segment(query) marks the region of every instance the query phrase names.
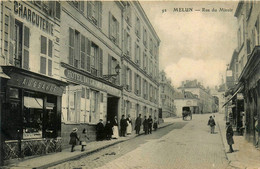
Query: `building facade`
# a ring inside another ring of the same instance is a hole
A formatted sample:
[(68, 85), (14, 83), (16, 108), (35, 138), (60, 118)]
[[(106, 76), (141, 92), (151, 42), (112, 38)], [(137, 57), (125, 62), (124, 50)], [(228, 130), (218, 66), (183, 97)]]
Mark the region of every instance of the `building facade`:
[(176, 108), (174, 102), (174, 88), (171, 83), (171, 80), (167, 79), (166, 74), (164, 71), (161, 71), (160, 74), (160, 85), (159, 89), (160, 97), (160, 103), (162, 111), (162, 118), (172, 117), (176, 116)]
[(61, 2), (51, 1), (27, 1), (1, 1), (1, 46), (0, 67), (3, 71), (0, 77), (1, 83), (1, 129), (6, 134), (1, 134), (1, 142), (5, 144), (1, 148), (1, 158), (5, 160), (27, 156), (45, 154), (50, 152), (61, 151), (62, 147), (68, 146), (70, 132), (76, 127), (81, 131), (86, 128), (91, 140), (95, 140), (95, 127), (99, 119), (103, 119), (104, 123), (117, 117), (119, 122), (121, 115), (131, 115), (133, 120), (139, 114), (155, 117), (158, 117), (159, 87), (158, 77), (159, 73), (159, 48), (160, 40), (153, 28), (139, 2), (115, 1), (65, 1)]
[(159, 84), (158, 80), (159, 74), (159, 50), (160, 40), (158, 36), (152, 26), (144, 11), (138, 1), (128, 1), (130, 2), (122, 1), (125, 8), (123, 15), (122, 22), (123, 29), (122, 33), (124, 40), (122, 51), (122, 84), (123, 88), (122, 99), (122, 108), (121, 113), (127, 115), (129, 113), (134, 120), (140, 113), (142, 117), (151, 115), (152, 118), (157, 117), (158, 119), (159, 89)]
[(107, 120), (112, 120), (116, 116), (118, 117), (121, 113), (121, 105), (122, 89), (120, 79), (120, 75), (109, 77), (104, 76), (106, 75), (116, 74), (115, 68), (118, 64), (122, 68), (121, 62), (122, 46), (123, 41), (122, 34), (122, 12), (124, 7), (122, 3), (118, 2), (80, 1), (74, 1), (72, 2), (61, 2), (62, 6), (61, 18), (61, 34), (69, 36), (61, 36), (60, 40), (62, 48), (61, 53), (61, 64), (60, 73), (62, 78), (69, 83), (62, 97), (62, 137), (65, 144), (69, 141), (69, 135), (72, 128), (77, 127), (81, 131), (86, 128), (92, 140), (95, 140), (95, 126), (98, 122), (102, 118), (105, 124)]
[[(260, 42), (259, 35), (260, 30), (259, 25), (259, 15), (260, 3), (256, 1), (240, 1), (237, 6), (235, 17), (237, 17), (238, 25), (238, 48), (237, 46), (238, 54), (238, 66), (238, 75), (238, 84), (236, 84), (233, 90), (232, 97), (228, 101), (232, 101), (236, 103), (241, 99), (244, 102), (243, 105), (244, 108), (240, 111), (236, 111), (236, 117), (240, 117), (240, 121), (237, 121), (238, 125), (237, 130), (239, 130), (239, 127), (245, 125), (245, 138), (249, 141), (258, 146), (259, 136), (259, 125), (258, 120), (260, 117), (259, 111), (260, 109), (259, 99), (260, 83), (260, 71), (259, 46)], [(241, 31), (241, 27), (244, 29)], [(245, 115), (242, 113), (245, 112)]]
[(16, 1), (1, 1), (1, 50), (0, 63), (2, 72), (9, 76), (8, 78), (1, 78), (1, 97), (0, 101), (1, 125), (1, 157), (4, 160), (48, 153), (51, 152), (61, 151), (61, 100), (64, 89), (67, 83), (63, 82), (59, 73), (60, 65), (60, 44), (59, 40), (60, 36), (61, 13), (60, 8), (61, 6), (59, 2), (44, 2), (36, 1), (32, 2)]

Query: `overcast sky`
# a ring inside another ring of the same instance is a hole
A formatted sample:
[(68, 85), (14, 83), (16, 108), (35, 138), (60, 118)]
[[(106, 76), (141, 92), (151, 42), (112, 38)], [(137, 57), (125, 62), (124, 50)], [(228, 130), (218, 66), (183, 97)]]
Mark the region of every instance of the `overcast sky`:
[[(221, 84), (221, 75), (225, 75), (226, 64), (230, 62), (232, 54), (237, 45), (237, 21), (234, 15), (238, 1), (221, 2), (207, 1), (209, 2), (204, 2), (164, 1), (140, 1), (141, 4), (154, 28), (161, 40), (160, 47), (160, 70), (164, 70), (172, 81), (173, 86), (178, 88), (183, 80), (192, 80), (196, 78), (206, 86), (215, 87), (213, 86)], [(173, 8), (193, 8), (193, 11), (188, 13), (180, 12), (173, 12)], [(232, 12), (219, 12), (219, 8), (223, 8), (232, 9)], [(210, 12), (198, 12), (194, 11), (198, 9), (202, 10), (202, 8), (210, 9)], [(213, 8), (217, 9), (217, 12), (211, 12)], [(164, 8), (168, 12), (161, 13)]]

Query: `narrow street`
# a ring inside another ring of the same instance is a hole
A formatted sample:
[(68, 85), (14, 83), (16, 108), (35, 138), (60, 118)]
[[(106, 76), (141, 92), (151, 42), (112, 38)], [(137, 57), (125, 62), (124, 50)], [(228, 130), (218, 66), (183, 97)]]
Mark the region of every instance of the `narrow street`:
[(194, 115), (192, 121), (182, 121), (182, 119), (173, 119), (174, 123), (173, 125), (161, 129), (155, 132), (151, 135), (144, 135), (116, 145), (82, 158), (74, 161), (70, 161), (51, 167), (52, 169), (57, 168), (63, 169), (64, 168), (81, 168), (87, 169), (98, 168), (102, 169), (129, 168), (142, 168), (146, 169), (159, 168), (165, 169), (178, 168), (206, 168), (204, 169), (215, 168), (220, 169), (227, 168), (228, 162), (225, 155), (222, 141), (218, 126), (216, 126), (215, 134), (210, 134), (207, 124), (209, 114), (207, 115)]

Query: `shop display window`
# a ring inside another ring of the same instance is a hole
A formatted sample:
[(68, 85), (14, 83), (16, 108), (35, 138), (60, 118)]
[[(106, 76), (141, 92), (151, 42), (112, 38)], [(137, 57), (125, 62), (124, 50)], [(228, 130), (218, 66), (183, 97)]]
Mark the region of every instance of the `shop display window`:
[(42, 134), (43, 116), (43, 99), (41, 98), (30, 97), (24, 96), (24, 105), (23, 122), (24, 126), (23, 131), (23, 139), (38, 138), (42, 138)]

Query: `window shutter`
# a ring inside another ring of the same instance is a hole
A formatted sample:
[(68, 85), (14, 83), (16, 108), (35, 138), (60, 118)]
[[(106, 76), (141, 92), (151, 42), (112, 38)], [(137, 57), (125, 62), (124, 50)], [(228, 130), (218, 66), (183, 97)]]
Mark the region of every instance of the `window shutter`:
[(80, 9), (83, 13), (84, 11), (84, 1), (80, 1)]
[(112, 15), (110, 11), (109, 13), (109, 38), (111, 38), (112, 34), (113, 27), (112, 26)]
[(30, 29), (28, 27), (24, 26), (24, 46), (28, 48), (29, 48), (30, 34)]
[[(10, 36), (9, 51), (9, 63), (12, 64), (13, 64), (14, 52), (14, 33), (15, 29), (13, 29), (14, 27), (15, 21), (13, 16), (11, 15), (9, 16), (10, 20), (10, 29), (9, 28), (10, 32)], [(8, 24), (9, 24), (9, 23), (5, 23)], [(6, 31), (8, 31), (7, 29)]]
[(47, 54), (47, 38), (43, 36), (41, 36), (41, 53), (43, 54)]
[(73, 65), (74, 55), (74, 30), (70, 28), (69, 29), (69, 64), (72, 65)]
[(87, 49), (86, 54), (87, 52), (86, 59), (86, 69), (89, 73), (90, 71), (90, 64), (91, 66), (90, 59), (90, 54), (91, 50), (90, 52), (91, 48), (91, 41), (87, 38), (86, 37), (86, 41), (85, 41), (87, 46), (86, 47), (86, 51)]
[(131, 50), (132, 44), (131, 36), (129, 36), (130, 40), (128, 41), (130, 41), (130, 45), (128, 46), (130, 47), (129, 50), (129, 56), (131, 59), (131, 54), (132, 48)]
[(87, 15), (90, 19), (92, 16), (92, 5), (90, 1), (87, 1)]
[(130, 88), (130, 92), (132, 89), (132, 70), (130, 69), (129, 68), (130, 72), (130, 76), (129, 80), (130, 78), (129, 82)]
[(141, 95), (141, 91), (142, 85), (141, 87), (142, 83), (141, 80), (141, 76), (139, 76), (139, 95)]
[(41, 57), (40, 64), (40, 73), (45, 74), (46, 74), (46, 58), (45, 57)]
[(60, 19), (61, 11), (61, 7), (60, 2), (56, 1), (55, 4), (56, 7), (55, 16), (57, 19)]
[(123, 46), (124, 48), (123, 50), (126, 54), (127, 52), (127, 42), (128, 44), (127, 39), (127, 33), (125, 29), (124, 31), (124, 42)]
[(120, 22), (116, 21), (116, 44), (119, 45), (119, 34), (120, 30), (119, 29), (119, 23)]
[(52, 60), (48, 59), (48, 75), (51, 76), (52, 76)]
[(101, 29), (102, 25), (102, 3), (100, 0), (99, 5), (99, 6), (98, 10), (99, 8), (98, 13), (98, 25)]
[(48, 56), (51, 57), (52, 57), (53, 45), (52, 39), (51, 41), (49, 38), (48, 45)]
[(84, 69), (85, 69), (86, 66), (85, 65), (86, 60), (85, 56), (86, 42), (85, 43), (86, 39), (82, 34), (81, 36), (81, 48), (80, 46), (81, 54), (81, 59), (80, 57), (81, 64), (81, 68)]
[(111, 74), (112, 65), (111, 61), (112, 63), (112, 57), (109, 53), (108, 55), (108, 74)]
[(127, 73), (127, 69), (126, 65), (123, 65), (123, 75), (122, 73), (123, 78), (122, 76), (123, 82), (123, 86), (127, 85), (126, 84)]
[(23, 64), (23, 68), (28, 70), (29, 68), (29, 51), (25, 49), (24, 48), (24, 53)]
[(81, 98), (85, 98), (85, 89), (86, 88), (82, 87), (81, 94)]
[(100, 47), (99, 49), (99, 76), (102, 77), (103, 75), (103, 51)]
[(134, 78), (135, 88), (134, 89), (136, 94), (137, 90), (137, 74), (135, 73)]

